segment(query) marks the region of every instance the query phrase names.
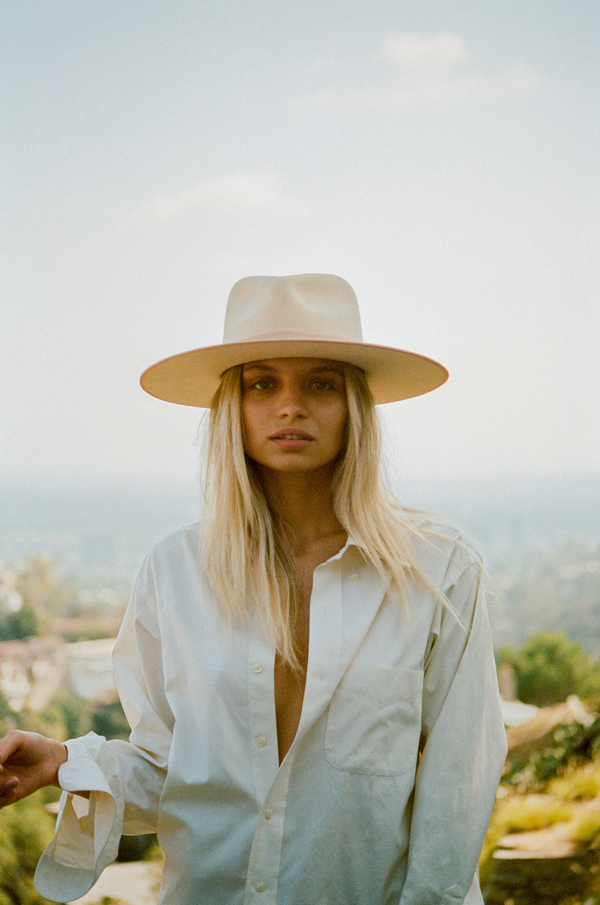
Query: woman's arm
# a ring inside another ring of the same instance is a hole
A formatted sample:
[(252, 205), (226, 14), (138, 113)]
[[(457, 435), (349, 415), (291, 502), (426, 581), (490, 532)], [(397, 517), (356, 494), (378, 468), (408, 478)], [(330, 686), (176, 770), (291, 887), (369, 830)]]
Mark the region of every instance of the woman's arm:
[[(62, 797), (56, 834), (39, 863), (35, 881), (36, 888), (45, 897), (54, 901), (72, 900), (84, 895), (116, 856), (121, 835), (155, 832), (157, 824), (159, 802), (165, 778), (173, 724), (173, 718), (165, 696), (162, 662), (162, 649), (151, 564), (147, 561), (143, 566), (114, 649), (113, 660), (120, 697), (132, 730), (130, 741), (106, 740), (91, 733), (83, 738), (67, 742), (68, 758), (60, 767), (59, 784), (66, 793)], [(82, 801), (81, 789), (89, 789), (88, 801)]]
[[(506, 737), (501, 713), (495, 666), (479, 564), (473, 561), (444, 589), (463, 624), (447, 611), (442, 614), (436, 639), (425, 667), (422, 749), (416, 777), (408, 857), (408, 872), (399, 905), (421, 905), (426, 902), (454, 905), (464, 902), (473, 880), (495, 797), (506, 752)], [(468, 901), (483, 902), (474, 886)]]

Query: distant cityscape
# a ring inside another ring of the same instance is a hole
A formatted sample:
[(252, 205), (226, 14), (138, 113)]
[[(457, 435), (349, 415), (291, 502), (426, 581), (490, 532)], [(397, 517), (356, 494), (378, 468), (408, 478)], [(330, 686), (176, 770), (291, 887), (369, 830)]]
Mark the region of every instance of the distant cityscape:
[[(548, 627), (567, 633), (595, 654), (600, 654), (600, 474), (591, 476), (456, 480), (442, 479), (398, 482), (394, 490), (404, 504), (441, 512), (463, 528), (482, 553), (495, 590), (490, 605), (494, 639), (498, 646), (517, 643), (532, 632)], [(65, 485), (19, 483), (0, 480), (0, 571), (18, 567), (34, 555), (50, 559), (55, 569), (77, 585), (78, 603), (109, 608), (122, 606), (145, 554), (157, 540), (182, 525), (198, 520), (201, 492), (194, 484), (131, 482), (126, 486), (110, 482), (76, 483)]]

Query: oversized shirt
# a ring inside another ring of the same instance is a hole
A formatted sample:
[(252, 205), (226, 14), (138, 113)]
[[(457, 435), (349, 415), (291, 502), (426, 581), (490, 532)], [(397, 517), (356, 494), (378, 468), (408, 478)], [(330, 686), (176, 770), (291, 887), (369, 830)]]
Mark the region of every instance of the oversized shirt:
[[(315, 569), (310, 607), (309, 659), (300, 725), (284, 761), (279, 765), (274, 698), (274, 651), (257, 615), (246, 629), (231, 630), (220, 615), (199, 564), (199, 526), (191, 526), (158, 543), (143, 565), (114, 652), (115, 675), (131, 731), (130, 741), (106, 741), (93, 734), (68, 743), (69, 757), (58, 774), (63, 793), (56, 835), (40, 861), (35, 881), (40, 894), (59, 902), (82, 896), (116, 855), (121, 834), (157, 833), (165, 857), (160, 903), (174, 905), (426, 905), (482, 902), (475, 871), (506, 751), (491, 641), (477, 560), (452, 530), (417, 541), (416, 558), (432, 585), (443, 592), (453, 612), (435, 592), (414, 581), (405, 605), (385, 584), (350, 538), (341, 551)], [(91, 790), (89, 802), (71, 792)]]

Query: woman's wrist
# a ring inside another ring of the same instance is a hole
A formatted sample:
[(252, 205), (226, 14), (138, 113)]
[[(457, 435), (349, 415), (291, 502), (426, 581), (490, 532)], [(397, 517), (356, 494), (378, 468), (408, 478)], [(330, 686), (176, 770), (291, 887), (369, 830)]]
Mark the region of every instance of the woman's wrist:
[(58, 776), (60, 768), (68, 759), (68, 750), (65, 744), (58, 742), (55, 744), (57, 745), (55, 753), (55, 767), (53, 780), (51, 784), (56, 787), (60, 788)]

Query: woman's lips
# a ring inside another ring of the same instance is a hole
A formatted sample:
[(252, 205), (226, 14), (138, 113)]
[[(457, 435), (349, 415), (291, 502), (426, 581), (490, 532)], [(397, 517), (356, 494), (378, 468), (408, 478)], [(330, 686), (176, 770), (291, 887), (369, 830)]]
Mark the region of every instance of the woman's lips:
[(289, 450), (300, 450), (305, 448), (315, 439), (309, 434), (300, 430), (281, 430), (270, 436), (270, 438), (279, 448)]

